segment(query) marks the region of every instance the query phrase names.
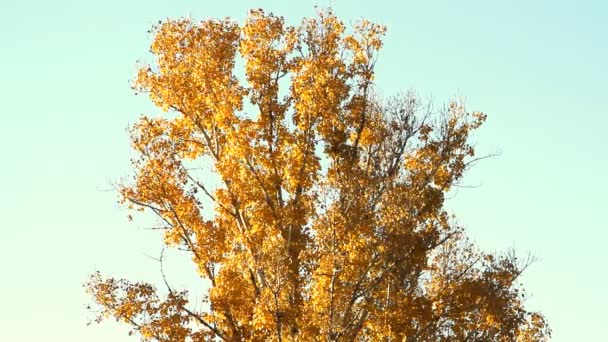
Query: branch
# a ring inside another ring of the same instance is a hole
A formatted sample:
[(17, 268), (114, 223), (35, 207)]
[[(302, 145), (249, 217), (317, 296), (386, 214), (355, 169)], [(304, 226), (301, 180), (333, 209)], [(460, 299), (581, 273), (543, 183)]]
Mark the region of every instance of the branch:
[(181, 307), (189, 316), (193, 318), (197, 321), (202, 324), (210, 330), (218, 337), (222, 340), (226, 341), (227, 339), (224, 333), (222, 332), (217, 328), (207, 322), (202, 318), (185, 307)]
[(186, 171), (185, 172), (187, 177), (196, 185), (201, 189), (202, 189), (205, 194), (216, 204), (221, 208), (232, 216), (236, 217), (236, 213), (235, 213), (216, 200), (215, 196), (212, 195), (203, 184), (199, 182), (195, 179)]

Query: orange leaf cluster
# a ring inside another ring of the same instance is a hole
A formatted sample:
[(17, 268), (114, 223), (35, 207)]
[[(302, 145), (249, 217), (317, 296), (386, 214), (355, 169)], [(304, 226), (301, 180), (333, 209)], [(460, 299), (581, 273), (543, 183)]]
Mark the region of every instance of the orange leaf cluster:
[[(525, 266), (512, 255), (495, 256), (477, 251), (443, 208), (445, 194), (461, 180), (464, 172), (475, 158), (468, 136), (485, 121), (485, 114), (467, 112), (461, 102), (452, 102), (443, 112), (431, 113), (412, 92), (382, 100), (373, 90), (374, 68), (386, 28), (363, 20), (350, 30), (329, 10), (296, 26), (288, 26), (281, 17), (253, 9), (242, 27), (230, 20), (169, 20), (156, 27), (151, 51), (156, 57), (155, 65), (142, 67), (133, 83), (137, 92), (146, 92), (158, 107), (171, 113), (159, 118), (144, 117), (132, 129), (133, 148), (137, 151), (134, 182), (120, 188), (124, 204), (155, 213), (164, 226), (166, 245), (188, 250), (202, 278), (209, 282), (208, 309), (197, 311), (190, 309), (186, 294), (169, 289), (168, 298), (162, 299), (153, 286), (93, 275), (87, 287), (102, 310), (100, 318), (113, 317), (131, 325), (144, 341), (544, 341), (550, 333), (542, 315), (524, 310), (523, 293), (516, 281)], [(208, 165), (217, 175), (216, 183), (192, 171), (189, 165)], [(213, 218), (205, 218), (203, 203), (212, 203)], [(245, 78), (239, 79), (235, 67), (243, 62)]]

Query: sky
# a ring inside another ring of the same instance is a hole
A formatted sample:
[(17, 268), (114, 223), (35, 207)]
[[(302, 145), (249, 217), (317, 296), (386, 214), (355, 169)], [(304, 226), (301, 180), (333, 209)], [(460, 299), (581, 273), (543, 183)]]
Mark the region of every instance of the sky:
[[(474, 137), (479, 153), (500, 152), (500, 156), (482, 161), (466, 175), (464, 187), (453, 193), (447, 205), (482, 250), (499, 251), (512, 248), (524, 255), (530, 251), (538, 259), (521, 278), (528, 295), (527, 308), (545, 313), (553, 330), (553, 341), (600, 341), (604, 338), (608, 250), (607, 188), (608, 66), (608, 1), (487, 1), (405, 1), (206, 1), (139, 1), (41, 1), (4, 1), (0, 6), (0, 246), (0, 341), (138, 341), (127, 335), (128, 329), (111, 321), (86, 326), (95, 315), (85, 308), (91, 302), (81, 286), (95, 270), (118, 277), (159, 282), (158, 256), (162, 239), (143, 220), (127, 221), (128, 211), (119, 205), (111, 185), (132, 175), (127, 128), (142, 114), (158, 114), (146, 97), (133, 95), (128, 82), (135, 74), (137, 60), (149, 60), (150, 26), (159, 20), (189, 16), (195, 19), (229, 16), (241, 22), (250, 8), (262, 8), (284, 16), (291, 24), (315, 13), (314, 6), (332, 5), (337, 15), (349, 24), (363, 17), (389, 27), (376, 71), (377, 88), (385, 96), (412, 88), (439, 108), (456, 96), (465, 98), (469, 109), (486, 112), (488, 121)], [(184, 256), (171, 254), (169, 276), (177, 286), (194, 286), (196, 294), (203, 290)]]

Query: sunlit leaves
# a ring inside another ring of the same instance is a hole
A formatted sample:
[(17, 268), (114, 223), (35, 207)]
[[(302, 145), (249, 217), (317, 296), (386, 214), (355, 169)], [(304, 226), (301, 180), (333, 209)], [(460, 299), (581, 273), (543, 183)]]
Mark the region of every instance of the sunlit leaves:
[[(201, 303), (188, 303), (186, 293), (173, 290), (168, 283), (166, 300), (150, 285), (93, 276), (87, 287), (101, 308), (100, 318), (113, 317), (131, 325), (143, 340), (174, 341), (234, 340), (423, 341), (543, 341), (550, 334), (542, 315), (525, 311), (523, 292), (516, 281), (526, 265), (511, 255), (492, 255), (477, 251), (444, 208), (445, 193), (458, 184), (475, 157), (469, 136), (485, 121), (485, 114), (468, 112), (463, 103), (453, 100), (445, 109), (434, 113), (411, 92), (383, 100), (374, 90), (374, 68), (386, 28), (362, 19), (351, 30), (329, 10), (292, 27), (281, 17), (253, 9), (242, 26), (228, 19), (194, 22), (188, 19), (169, 20), (156, 26), (151, 51), (157, 59), (149, 66), (142, 66), (133, 83), (135, 91), (148, 93), (152, 101), (166, 113), (159, 117), (144, 116), (131, 128), (132, 146), (136, 152), (134, 180), (120, 188), (122, 202), (134, 209), (154, 212), (163, 228), (165, 245), (189, 251), (201, 278), (210, 283), (205, 310), (193, 311)], [(203, 168), (217, 173), (217, 182), (194, 170)]]

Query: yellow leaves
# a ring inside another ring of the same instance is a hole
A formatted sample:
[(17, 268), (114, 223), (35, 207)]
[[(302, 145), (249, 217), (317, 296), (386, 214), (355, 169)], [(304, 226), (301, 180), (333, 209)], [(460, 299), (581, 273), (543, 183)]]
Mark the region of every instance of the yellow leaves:
[[(275, 316), (272, 311), (268, 308), (261, 305), (255, 307), (252, 320), (252, 325), (255, 326), (255, 334), (260, 338), (271, 335), (275, 327)], [(271, 298), (267, 298), (266, 301), (271, 301)]]
[[(102, 309), (101, 317), (114, 317), (133, 326), (145, 341), (255, 340), (309, 341), (408, 340), (435, 341), (464, 340), (480, 332), (485, 340), (541, 341), (549, 333), (542, 318), (524, 311), (521, 292), (514, 282), (521, 270), (513, 259), (477, 252), (442, 208), (446, 192), (461, 179), (474, 152), (468, 138), (487, 118), (481, 113), (467, 113), (463, 102), (453, 101), (438, 115), (424, 112), (413, 92), (386, 101), (374, 92), (374, 68), (386, 28), (363, 20), (350, 29), (329, 10), (296, 26), (286, 25), (283, 18), (254, 9), (241, 27), (231, 20), (169, 20), (157, 26), (151, 49), (156, 63), (141, 66), (132, 87), (147, 94), (164, 113), (161, 117), (144, 117), (131, 129), (132, 147), (137, 153), (133, 183), (120, 187), (123, 204), (155, 214), (164, 234), (164, 244), (189, 252), (201, 278), (210, 283), (205, 310), (197, 312), (187, 306), (186, 294), (168, 287), (169, 295), (163, 299), (151, 285), (93, 276), (87, 288)], [(238, 58), (244, 61), (245, 79), (237, 79), (234, 68)]]
[(547, 324), (545, 318), (541, 314), (537, 313), (532, 313), (525, 316), (525, 324), (524, 328), (519, 330), (517, 336), (517, 342), (548, 341), (551, 334), (551, 331)]
[(144, 341), (170, 339), (174, 341), (184, 341), (191, 331), (185, 324), (190, 320), (181, 309), (187, 304), (185, 297), (187, 292), (171, 292), (163, 299), (159, 298), (154, 287), (149, 284), (141, 283), (131, 283), (125, 280), (109, 278), (103, 279), (99, 273), (94, 273), (86, 284), (87, 292), (93, 295), (102, 308), (97, 321), (113, 316), (118, 320), (131, 325), (140, 333)]
[(443, 190), (448, 190), (450, 185), (451, 177), (450, 173), (447, 166), (444, 164), (445, 165), (440, 165), (434, 175), (433, 182), (436, 186)]
[[(293, 38), (285, 37), (285, 33), (293, 30), (293, 28), (284, 28), (283, 18), (277, 17), (270, 15), (266, 16), (262, 10), (251, 11), (251, 12), (242, 31), (244, 36), (240, 43), (240, 52), (246, 60), (246, 72), (249, 83), (253, 89), (259, 92), (265, 87), (272, 87), (271, 91), (275, 94), (278, 89), (276, 82), (278, 77), (286, 71), (287, 63), (287, 56), (293, 48), (294, 42)], [(271, 98), (264, 98), (264, 94), (260, 94), (252, 99), (254, 104), (263, 99), (267, 100)]]
[(242, 109), (242, 96), (244, 91), (232, 74), (239, 36), (239, 28), (234, 22), (209, 20), (196, 24), (186, 19), (165, 22), (157, 28), (151, 51), (157, 56), (157, 65), (155, 69), (144, 67), (140, 70), (134, 84), (136, 90), (149, 92), (151, 99), (164, 110), (172, 109), (181, 112), (198, 126), (209, 129), (210, 119), (215, 119), (217, 125), (231, 125), (234, 111)]
[(382, 48), (382, 38), (386, 31), (386, 27), (372, 23), (367, 20), (362, 20), (355, 24), (353, 35), (347, 35), (344, 39), (345, 48), (349, 50), (352, 55), (352, 61), (349, 66), (349, 72), (362, 78), (363, 82), (369, 81), (373, 80), (373, 67), (375, 63), (378, 51)]

